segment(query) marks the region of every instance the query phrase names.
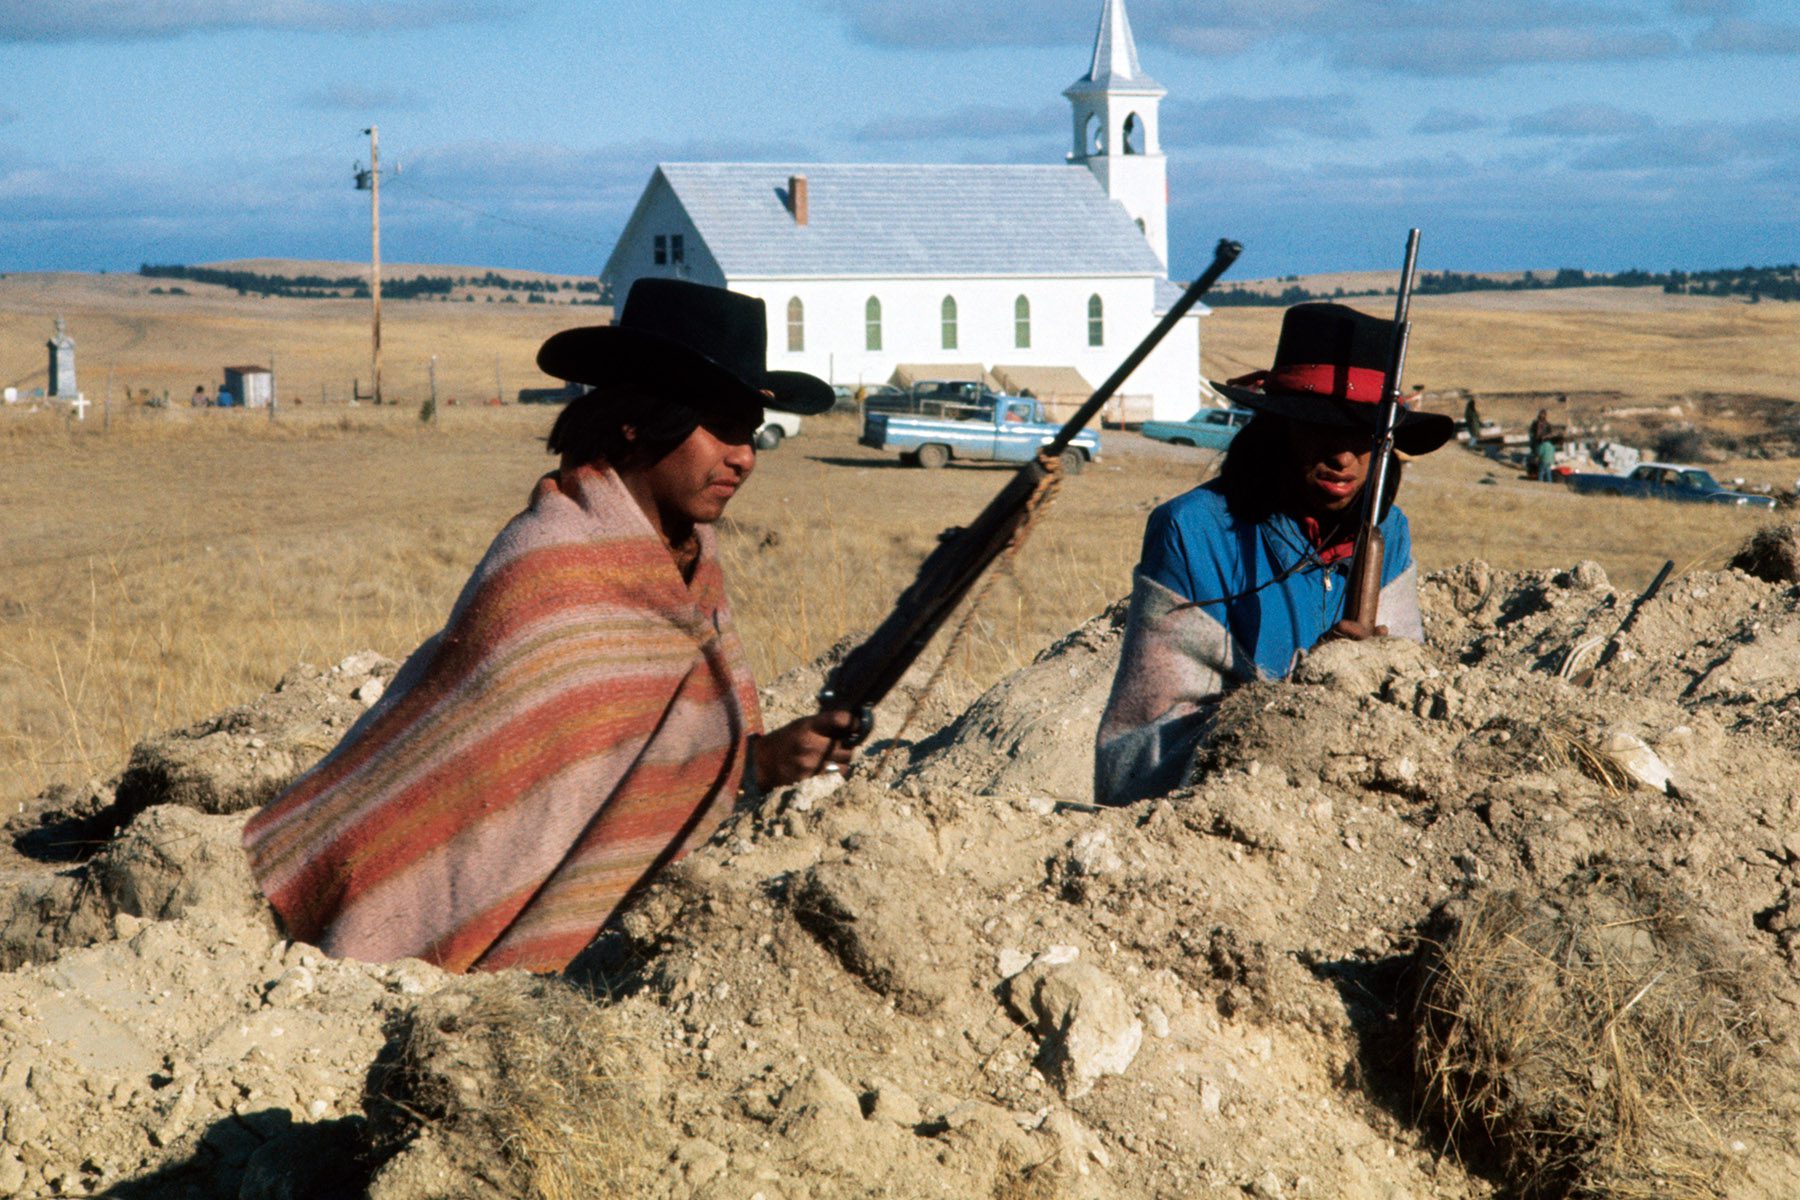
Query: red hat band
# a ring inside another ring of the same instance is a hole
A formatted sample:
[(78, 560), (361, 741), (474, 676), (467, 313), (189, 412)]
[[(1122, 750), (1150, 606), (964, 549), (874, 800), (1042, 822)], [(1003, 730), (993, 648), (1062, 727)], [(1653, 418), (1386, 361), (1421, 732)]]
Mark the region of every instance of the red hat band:
[(1380, 402), (1387, 377), (1383, 370), (1326, 363), (1322, 364), (1288, 364), (1268, 373), (1263, 381), (1264, 392), (1283, 391), (1305, 393), (1355, 402), (1372, 404)]

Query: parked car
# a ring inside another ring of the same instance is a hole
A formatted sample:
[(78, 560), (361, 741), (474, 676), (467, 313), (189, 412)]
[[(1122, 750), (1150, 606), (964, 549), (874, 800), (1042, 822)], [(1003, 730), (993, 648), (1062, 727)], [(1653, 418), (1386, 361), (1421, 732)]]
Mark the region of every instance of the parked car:
[(785, 438), (796, 436), (801, 430), (801, 417), (795, 414), (771, 408), (764, 408), (765, 422), (756, 430), (754, 443), (757, 450), (776, 450)]
[[(942, 467), (951, 460), (1025, 462), (1035, 457), (1040, 448), (1055, 437), (1061, 426), (1047, 422), (1037, 400), (1003, 396), (985, 421), (866, 412), (860, 444), (878, 449), (899, 451), (902, 461), (928, 469)], [(1084, 430), (1060, 456), (1065, 473), (1074, 474), (1100, 455), (1100, 438), (1094, 431)]]
[(1724, 488), (1706, 470), (1663, 463), (1652, 462), (1640, 464), (1627, 475), (1600, 473), (1574, 473), (1565, 480), (1574, 491), (1585, 494), (1604, 494), (1772, 509), (1776, 507), (1775, 498), (1737, 492)]
[(518, 391), (517, 402), (521, 404), (563, 404), (584, 394), (588, 389), (585, 385), (577, 383), (568, 383), (555, 387), (523, 388)]
[(1224, 449), (1254, 414), (1248, 409), (1232, 408), (1228, 409), (1202, 409), (1186, 420), (1178, 422), (1145, 421), (1139, 429), (1143, 436), (1177, 445)]

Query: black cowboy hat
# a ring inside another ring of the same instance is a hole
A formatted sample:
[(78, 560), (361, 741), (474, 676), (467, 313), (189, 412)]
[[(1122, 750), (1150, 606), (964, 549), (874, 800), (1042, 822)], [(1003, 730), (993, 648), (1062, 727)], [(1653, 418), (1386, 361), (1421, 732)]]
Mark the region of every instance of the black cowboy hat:
[(806, 373), (766, 369), (767, 331), (766, 307), (761, 299), (718, 288), (675, 279), (644, 278), (634, 282), (618, 320), (613, 325), (580, 327), (555, 333), (540, 348), (536, 363), (547, 375), (586, 385), (635, 384), (695, 410), (753, 416), (766, 406), (800, 414), (815, 414), (831, 409), (835, 398), (830, 385)]
[[(1396, 323), (1332, 303), (1306, 303), (1289, 308), (1285, 314), (1272, 368), (1216, 386), (1232, 401), (1257, 411), (1319, 425), (1368, 430), (1372, 435), (1378, 430), (1379, 408), (1393, 346)], [(1448, 416), (1400, 409), (1395, 430), (1395, 448), (1411, 457), (1437, 450), (1454, 435), (1455, 422)]]

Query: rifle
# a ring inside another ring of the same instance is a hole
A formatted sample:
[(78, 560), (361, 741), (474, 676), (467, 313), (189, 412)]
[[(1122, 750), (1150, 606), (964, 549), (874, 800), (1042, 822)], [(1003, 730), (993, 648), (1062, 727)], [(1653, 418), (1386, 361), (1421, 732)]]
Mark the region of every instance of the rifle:
[(1394, 338), (1378, 413), (1378, 426), (1362, 503), (1362, 516), (1355, 545), (1344, 618), (1373, 628), (1377, 625), (1384, 555), (1384, 538), (1379, 527), (1392, 466), (1402, 373), (1406, 356), (1410, 327), (1408, 317), (1420, 231), (1416, 227), (1409, 231), (1397, 296)]
[(841, 743), (854, 746), (865, 740), (873, 725), (873, 710), (912, 665), (980, 576), (1015, 541), (1031, 512), (1033, 499), (1065, 449), (1176, 324), (1239, 256), (1242, 246), (1224, 238), (1217, 245), (1213, 261), (1150, 332), (1029, 463), (1024, 464), (969, 526), (946, 530), (886, 619), (836, 666), (820, 696), (821, 709), (848, 709), (856, 719), (855, 729)]

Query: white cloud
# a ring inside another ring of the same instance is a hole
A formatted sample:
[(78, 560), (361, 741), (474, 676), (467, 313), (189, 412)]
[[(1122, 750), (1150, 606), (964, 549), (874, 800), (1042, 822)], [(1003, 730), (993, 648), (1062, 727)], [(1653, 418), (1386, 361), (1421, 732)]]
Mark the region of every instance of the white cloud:
[(1413, 133), (1425, 135), (1449, 134), (1473, 132), (1491, 128), (1494, 122), (1491, 118), (1485, 115), (1464, 110), (1432, 107), (1420, 116), (1411, 129)]
[(250, 30), (356, 33), (423, 28), (508, 18), (520, 12), (522, 0), (408, 0), (404, 4), (377, 0), (53, 0), (0, 0), (0, 42), (123, 42), (171, 39), (192, 33)]
[(415, 111), (425, 107), (417, 93), (402, 89), (353, 83), (339, 83), (318, 88), (299, 97), (299, 102), (304, 108), (357, 113)]
[(1583, 137), (1616, 136), (1643, 133), (1653, 129), (1655, 122), (1645, 114), (1630, 112), (1605, 103), (1570, 103), (1513, 118), (1508, 127), (1508, 133), (1518, 136)]
[(1060, 131), (1068, 119), (1066, 105), (1030, 107), (1016, 106), (977, 105), (957, 108), (947, 112), (913, 115), (893, 115), (876, 119), (859, 128), (854, 135), (859, 141), (884, 143), (946, 140), (994, 141), (1041, 135), (1048, 131)]
[(1173, 146), (1186, 144), (1256, 146), (1302, 137), (1347, 142), (1371, 137), (1372, 131), (1357, 111), (1356, 100), (1346, 93), (1322, 96), (1218, 96), (1202, 101), (1169, 101), (1163, 109), (1163, 141)]
[(1724, 19), (1716, 22), (1696, 39), (1696, 48), (1728, 54), (1800, 55), (1800, 25), (1747, 19)]

